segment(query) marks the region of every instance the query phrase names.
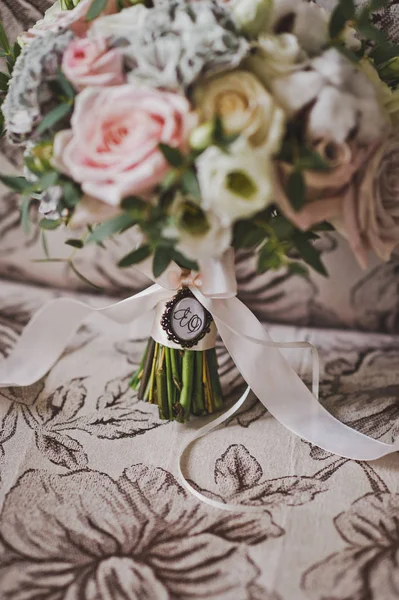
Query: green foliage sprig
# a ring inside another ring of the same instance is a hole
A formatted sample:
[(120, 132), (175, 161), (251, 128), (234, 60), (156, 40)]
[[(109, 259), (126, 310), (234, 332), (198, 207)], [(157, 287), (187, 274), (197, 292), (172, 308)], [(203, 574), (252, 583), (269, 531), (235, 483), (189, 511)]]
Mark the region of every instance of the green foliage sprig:
[(0, 20), (0, 59), (5, 59), (6, 63), (7, 72), (0, 72), (0, 138), (4, 136), (6, 132), (5, 131), (4, 116), (1, 110), (1, 107), (5, 99), (10, 81), (16, 61), (21, 51), (21, 46), (17, 41), (12, 45), (9, 40), (2, 22)]

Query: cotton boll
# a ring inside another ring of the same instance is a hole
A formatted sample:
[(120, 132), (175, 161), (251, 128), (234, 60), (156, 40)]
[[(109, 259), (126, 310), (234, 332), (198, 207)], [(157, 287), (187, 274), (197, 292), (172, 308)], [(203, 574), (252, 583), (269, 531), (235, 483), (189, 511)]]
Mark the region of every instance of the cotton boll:
[(308, 128), (308, 132), (313, 139), (327, 138), (340, 143), (345, 142), (349, 135), (355, 128), (357, 124), (357, 117), (356, 100), (352, 95), (342, 92), (331, 86), (327, 86), (321, 92), (316, 103), (309, 116)]
[(324, 83), (323, 77), (319, 73), (312, 71), (298, 71), (287, 76), (274, 79), (271, 85), (273, 92), (281, 106), (290, 114), (294, 114), (313, 101), (323, 89)]
[(297, 37), (302, 47), (308, 54), (313, 55), (319, 52), (328, 39), (328, 13), (313, 3), (301, 3), (297, 9), (293, 32)]

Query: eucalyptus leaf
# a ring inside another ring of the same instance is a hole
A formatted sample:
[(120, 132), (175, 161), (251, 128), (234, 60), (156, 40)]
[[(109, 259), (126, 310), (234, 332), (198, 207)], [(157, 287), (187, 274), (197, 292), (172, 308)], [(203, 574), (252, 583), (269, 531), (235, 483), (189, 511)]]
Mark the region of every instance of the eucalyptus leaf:
[(158, 247), (155, 251), (153, 261), (153, 273), (155, 278), (159, 278), (167, 268), (173, 259), (174, 252), (172, 247)]
[(182, 180), (182, 185), (184, 190), (186, 194), (190, 196), (195, 200), (200, 201), (201, 199), (201, 193), (200, 188), (197, 177), (193, 169), (188, 169), (183, 173)]
[(93, 0), (91, 5), (86, 15), (86, 21), (91, 21), (97, 18), (105, 8), (107, 4), (107, 0)]
[(84, 242), (80, 239), (70, 238), (65, 241), (65, 244), (70, 246), (74, 248), (80, 249), (84, 247)]
[(135, 224), (135, 222), (129, 214), (122, 214), (118, 215), (96, 227), (91, 234), (87, 239), (86, 243), (98, 243), (102, 242), (113, 235), (119, 233), (123, 230)]
[(9, 54), (11, 50), (9, 41), (2, 21), (0, 21), (0, 48), (2, 48), (7, 55)]
[(300, 211), (304, 205), (306, 201), (306, 187), (304, 177), (301, 171), (294, 170), (291, 174), (288, 180), (286, 188), (286, 192), (289, 200), (291, 204), (295, 211)]
[(40, 228), (46, 230), (53, 230), (57, 229), (60, 225), (62, 220), (58, 219), (51, 219), (43, 218), (39, 223)]
[(32, 200), (31, 198), (26, 198), (26, 197), (22, 199), (21, 206), (21, 222), (23, 230), (25, 234), (29, 234), (30, 232), (29, 211)]
[(118, 265), (121, 268), (126, 268), (141, 262), (150, 256), (152, 251), (150, 245), (144, 245), (123, 257), (119, 262)]
[(39, 179), (38, 186), (41, 190), (46, 190), (51, 187), (56, 185), (58, 183), (59, 177), (59, 173), (56, 171), (50, 171), (46, 173)]
[(173, 259), (181, 268), (189, 270), (198, 271), (199, 267), (197, 262), (189, 259), (183, 255), (183, 254), (176, 250), (174, 250), (173, 253)]
[(322, 275), (326, 277), (328, 274), (325, 267), (320, 258), (320, 253), (307, 238), (306, 236), (307, 235), (297, 231), (293, 237), (293, 241), (299, 253), (303, 260), (317, 272)]
[(55, 108), (49, 113), (46, 115), (37, 128), (36, 133), (41, 134), (50, 129), (55, 125), (62, 119), (72, 111), (72, 105), (69, 103), (62, 103)]
[(168, 163), (172, 166), (177, 168), (183, 166), (184, 162), (184, 157), (178, 148), (174, 148), (164, 143), (160, 143), (159, 148)]
[(0, 175), (0, 181), (6, 186), (15, 191), (22, 192), (30, 188), (32, 184), (23, 177), (17, 176), (8, 176)]

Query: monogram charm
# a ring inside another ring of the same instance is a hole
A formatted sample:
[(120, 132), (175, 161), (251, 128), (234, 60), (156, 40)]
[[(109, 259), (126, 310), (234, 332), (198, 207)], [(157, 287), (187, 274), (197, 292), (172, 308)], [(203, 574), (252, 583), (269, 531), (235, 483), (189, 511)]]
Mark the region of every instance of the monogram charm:
[(166, 308), (161, 319), (161, 326), (167, 334), (169, 340), (179, 345), (183, 348), (192, 348), (210, 332), (211, 324), (213, 320), (211, 315), (195, 297), (189, 289), (185, 287), (180, 290), (173, 299), (166, 304)]

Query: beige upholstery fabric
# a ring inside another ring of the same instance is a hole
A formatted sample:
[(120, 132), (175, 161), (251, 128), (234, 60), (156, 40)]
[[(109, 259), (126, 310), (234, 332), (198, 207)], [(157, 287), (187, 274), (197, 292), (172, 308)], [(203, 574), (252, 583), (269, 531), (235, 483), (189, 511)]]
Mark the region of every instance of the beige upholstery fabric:
[[(314, 448), (286, 432), (253, 397), (231, 422), (195, 445), (185, 465), (185, 473), (204, 493), (219, 500), (265, 507), (259, 516), (213, 510), (186, 495), (177, 478), (176, 460), (181, 444), (201, 420), (184, 427), (159, 421), (153, 408), (138, 401), (127, 382), (140, 357), (150, 325), (146, 320), (127, 329), (97, 318), (84, 323), (62, 358), (43, 381), (29, 388), (0, 390), (0, 600), (7, 600), (394, 600), (399, 597), (399, 459), (397, 455), (369, 464), (347, 461)], [(352, 426), (381, 440), (392, 441), (399, 434), (399, 342), (397, 258), (387, 265), (373, 265), (367, 273), (359, 272), (343, 241), (329, 235), (321, 242), (333, 280), (288, 278), (283, 273), (254, 278), (250, 256), (238, 257), (237, 268), (241, 298), (266, 322), (272, 320), (281, 324), (268, 327), (275, 340), (309, 340), (320, 348), (322, 363), (322, 400), (328, 409)], [(20, 230), (16, 197), (4, 194), (0, 200), (0, 361), (8, 354), (33, 312), (55, 296), (68, 293), (102, 306), (112, 298), (72, 290), (80, 284), (62, 268), (30, 262), (41, 255), (40, 240), (34, 230), (26, 239)], [(94, 252), (81, 258), (80, 268), (113, 294), (126, 294), (145, 285), (135, 272), (118, 273), (114, 265), (123, 248), (114, 246), (109, 254)], [(10, 30), (16, 31), (16, 21), (34, 19), (44, 7), (45, 1), (2, 0), (0, 12)], [(223, 386), (228, 401), (239, 396), (245, 386), (221, 344), (218, 349)], [(0, 171), (17, 168), (16, 152), (4, 148)], [(288, 357), (307, 381), (310, 369), (303, 354)], [(53, 254), (64, 251), (61, 238), (50, 242)], [(343, 331), (347, 327), (362, 329), (370, 332)]]

